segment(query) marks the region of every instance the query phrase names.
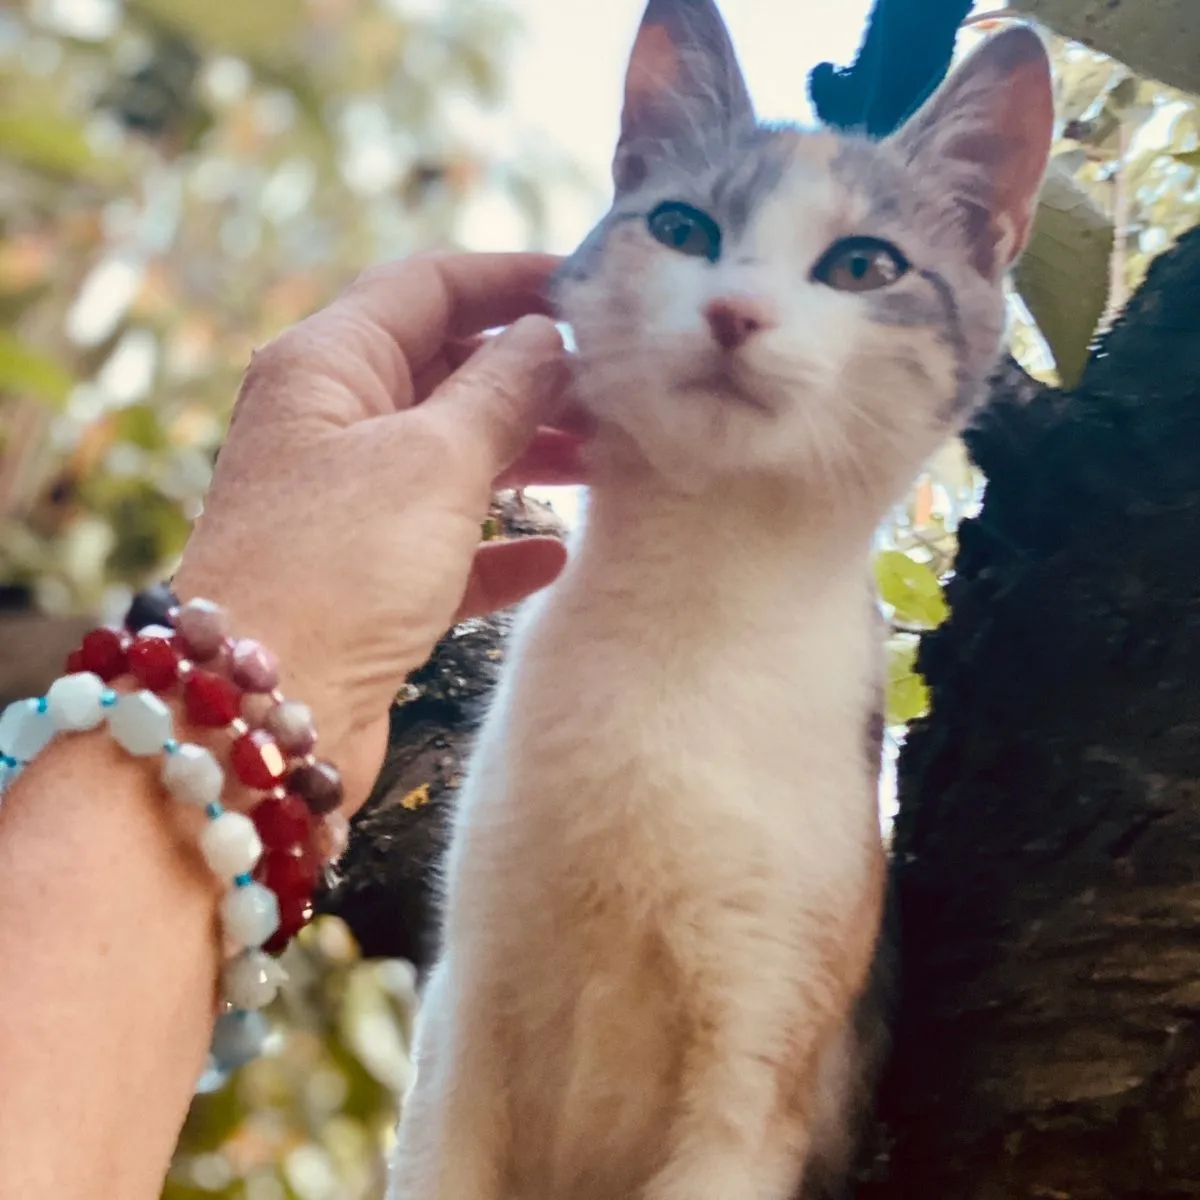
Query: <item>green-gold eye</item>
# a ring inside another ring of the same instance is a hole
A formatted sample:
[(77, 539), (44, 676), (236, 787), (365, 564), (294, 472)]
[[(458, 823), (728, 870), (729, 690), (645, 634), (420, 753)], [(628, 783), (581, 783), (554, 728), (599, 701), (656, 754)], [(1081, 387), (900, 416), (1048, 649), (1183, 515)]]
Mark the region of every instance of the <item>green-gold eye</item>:
[(852, 292), (865, 292), (887, 287), (902, 277), (910, 268), (909, 262), (895, 246), (881, 239), (863, 236), (840, 239), (828, 249), (813, 269), (811, 278), (836, 290)]
[(704, 258), (710, 262), (719, 260), (721, 249), (721, 228), (713, 218), (701, 210), (682, 202), (669, 201), (658, 205), (648, 216), (647, 223), (651, 235), (662, 244), (685, 255)]

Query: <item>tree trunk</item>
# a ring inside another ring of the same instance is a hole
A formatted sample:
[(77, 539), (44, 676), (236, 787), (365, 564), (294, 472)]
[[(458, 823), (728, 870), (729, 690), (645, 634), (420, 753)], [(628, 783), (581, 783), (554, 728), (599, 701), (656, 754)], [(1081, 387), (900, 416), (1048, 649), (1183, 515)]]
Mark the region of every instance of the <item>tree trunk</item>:
[(893, 1064), (881, 1106), (892, 1135), (891, 1182), (870, 1194), (926, 1200), (1177, 1198), (1200, 1196), (1200, 1024), (1200, 564), (1200, 234), (1197, 229), (1155, 264), (1144, 286), (1093, 357), (1078, 391), (1002, 394), (968, 442), (989, 483), (981, 515), (963, 526), (947, 624), (924, 640), (919, 662), (932, 690), (932, 714), (911, 730), (900, 765), (900, 806), (894, 850), (904, 944), (904, 989)]

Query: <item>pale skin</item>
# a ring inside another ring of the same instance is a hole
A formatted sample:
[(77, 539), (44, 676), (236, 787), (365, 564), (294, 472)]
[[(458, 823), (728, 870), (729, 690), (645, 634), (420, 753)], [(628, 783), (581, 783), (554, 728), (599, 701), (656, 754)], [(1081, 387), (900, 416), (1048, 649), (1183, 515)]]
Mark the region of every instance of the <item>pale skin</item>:
[[(538, 255), (445, 255), (420, 258), (368, 271), (332, 304), (259, 351), (247, 373), (208, 500), (172, 585), (182, 599), (203, 595), (227, 607), (238, 636), (257, 636), (282, 659), (283, 691), (313, 707), (323, 753), (344, 771), (347, 814), (362, 803), (383, 755), (389, 699), (455, 619), (508, 606), (554, 580), (566, 553), (553, 538), (480, 545), (480, 528), (494, 486), (581, 482), (578, 428), (563, 416), (567, 366), (562, 344), (541, 299), (554, 259)], [(165, 802), (149, 763), (125, 758), (102, 733), (57, 742), (20, 778), (0, 811), (0, 1200), (46, 1196), (61, 1200), (155, 1200), (204, 1060), (214, 1014), (218, 953), (215, 920), (217, 889), (194, 848), (195, 827)], [(494, 343), (478, 348), (481, 330), (512, 324)]]

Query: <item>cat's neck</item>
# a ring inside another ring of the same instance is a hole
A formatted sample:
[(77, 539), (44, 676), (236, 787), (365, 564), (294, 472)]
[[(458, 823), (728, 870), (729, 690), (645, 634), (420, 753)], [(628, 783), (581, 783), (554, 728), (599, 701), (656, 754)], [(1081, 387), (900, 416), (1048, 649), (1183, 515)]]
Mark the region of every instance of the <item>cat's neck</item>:
[(579, 566), (594, 587), (598, 580), (615, 591), (635, 588), (640, 603), (656, 592), (670, 605), (711, 604), (721, 609), (732, 603), (743, 613), (759, 599), (767, 606), (838, 603), (837, 597), (865, 594), (873, 523), (848, 507), (817, 505), (811, 496), (784, 481), (742, 478), (697, 494), (677, 489), (650, 470), (625, 467), (601, 469), (589, 493), (582, 535), (577, 544)]

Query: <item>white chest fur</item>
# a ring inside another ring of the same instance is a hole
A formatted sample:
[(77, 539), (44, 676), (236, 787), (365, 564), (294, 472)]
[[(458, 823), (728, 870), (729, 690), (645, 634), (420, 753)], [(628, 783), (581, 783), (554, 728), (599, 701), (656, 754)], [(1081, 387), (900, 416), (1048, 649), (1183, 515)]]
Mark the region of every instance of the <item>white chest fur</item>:
[[(880, 871), (875, 782), (865, 751), (877, 653), (863, 552), (765, 506), (713, 511), (698, 501), (610, 488), (595, 496), (568, 572), (524, 613), (511, 650), (510, 669), (485, 728), (460, 803), (448, 866), (444, 956), (428, 987), (421, 1023), (418, 1083), (403, 1123), (397, 1195), (448, 1200), (561, 1200), (631, 1194), (657, 1200), (742, 1194), (785, 1197), (804, 1166), (823, 1049), (838, 1039), (868, 964), (877, 920)], [(727, 1190), (734, 1173), (763, 1174), (761, 1194)]]

